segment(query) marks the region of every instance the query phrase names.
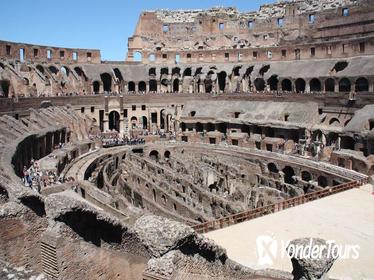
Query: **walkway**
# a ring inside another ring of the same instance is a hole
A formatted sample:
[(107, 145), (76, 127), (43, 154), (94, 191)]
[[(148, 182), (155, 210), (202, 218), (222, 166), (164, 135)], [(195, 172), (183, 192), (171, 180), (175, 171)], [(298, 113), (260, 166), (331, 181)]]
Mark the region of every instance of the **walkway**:
[[(374, 254), (374, 197), (371, 185), (366, 185), (358, 189), (353, 189), (298, 206), (219, 230), (204, 234), (227, 250), (228, 256), (235, 261), (253, 268), (265, 268), (258, 266), (256, 246), (256, 238), (261, 235), (269, 235), (279, 242), (305, 237), (319, 237), (328, 240), (335, 240), (337, 244), (345, 244), (360, 245), (360, 257), (356, 260), (350, 259), (346, 260), (340, 259), (336, 261), (330, 272), (330, 277), (343, 279), (374, 279), (374, 268), (373, 264)], [(274, 261), (272, 268), (291, 272), (292, 268), (289, 258), (284, 259), (277, 257)]]

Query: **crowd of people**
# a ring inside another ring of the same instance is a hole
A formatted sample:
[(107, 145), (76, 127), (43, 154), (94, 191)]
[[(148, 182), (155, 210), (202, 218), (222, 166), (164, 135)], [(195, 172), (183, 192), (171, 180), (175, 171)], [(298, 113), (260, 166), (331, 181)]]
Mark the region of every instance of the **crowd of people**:
[(42, 188), (46, 188), (48, 186), (56, 184), (61, 184), (64, 182), (62, 177), (58, 176), (55, 171), (42, 171), (37, 160), (32, 159), (30, 163), (30, 167), (28, 169), (24, 165), (23, 172), (23, 182), (25, 186), (31, 188), (40, 193)]

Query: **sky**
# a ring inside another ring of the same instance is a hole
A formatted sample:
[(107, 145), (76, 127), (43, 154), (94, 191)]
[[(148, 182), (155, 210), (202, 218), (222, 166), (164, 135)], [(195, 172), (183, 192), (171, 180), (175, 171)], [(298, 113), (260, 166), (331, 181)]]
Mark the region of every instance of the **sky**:
[(101, 50), (102, 60), (111, 60), (124, 61), (127, 50), (127, 39), (133, 35), (140, 13), (145, 10), (164, 9), (204, 9), (218, 6), (235, 7), (242, 11), (258, 10), (261, 4), (276, 2), (272, 0), (239, 0), (235, 1), (229, 0), (164, 0), (152, 1), (144, 0), (140, 1), (118, 0), (17, 0), (6, 1), (2, 0), (1, 6), (0, 40), (70, 48), (88, 48)]

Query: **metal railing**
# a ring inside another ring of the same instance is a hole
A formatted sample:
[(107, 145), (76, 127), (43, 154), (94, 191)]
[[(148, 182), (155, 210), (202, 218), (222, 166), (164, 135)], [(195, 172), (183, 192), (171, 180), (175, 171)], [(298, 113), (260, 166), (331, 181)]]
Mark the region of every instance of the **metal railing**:
[(339, 185), (303, 195), (285, 200), (281, 202), (276, 203), (266, 206), (249, 210), (236, 214), (235, 214), (211, 221), (206, 222), (193, 226), (194, 230), (199, 233), (206, 233), (211, 231), (220, 229), (246, 221), (247, 221), (267, 215), (273, 213), (296, 206), (325, 197), (348, 190), (359, 187), (368, 182), (366, 178), (355, 181), (353, 181)]

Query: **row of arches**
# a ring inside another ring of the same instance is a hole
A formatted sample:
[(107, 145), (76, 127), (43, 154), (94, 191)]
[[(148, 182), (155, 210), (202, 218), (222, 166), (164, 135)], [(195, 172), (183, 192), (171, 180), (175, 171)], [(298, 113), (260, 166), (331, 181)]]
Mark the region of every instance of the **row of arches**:
[[(282, 170), (284, 174), (284, 182), (288, 184), (295, 184), (295, 180), (294, 179), (295, 173), (294, 169), (290, 166), (286, 165)], [(314, 179), (312, 175), (309, 171), (303, 170), (301, 172), (300, 176), (303, 181), (308, 182)], [(329, 185), (326, 176), (321, 175), (317, 177), (317, 179), (318, 185), (325, 188)], [(268, 170), (272, 173), (278, 173), (279, 171), (278, 167), (274, 163), (270, 162), (267, 166)]]
[(300, 78), (296, 79), (293, 83), (290, 79), (284, 79), (280, 81), (276, 75), (272, 75), (266, 82), (263, 78), (258, 78), (254, 80), (254, 86), (257, 91), (264, 91), (267, 85), (271, 91), (275, 91), (279, 90), (286, 91), (294, 91), (298, 93), (305, 92), (319, 92), (323, 91), (328, 92), (336, 92), (336, 84), (338, 87), (338, 92), (349, 92), (353, 90), (357, 92), (362, 92), (369, 91), (369, 82), (366, 78), (362, 77), (358, 78), (353, 84), (349, 78), (343, 78), (338, 81), (332, 78), (326, 79), (323, 84), (319, 79), (315, 78), (311, 79), (308, 84), (304, 79)]

